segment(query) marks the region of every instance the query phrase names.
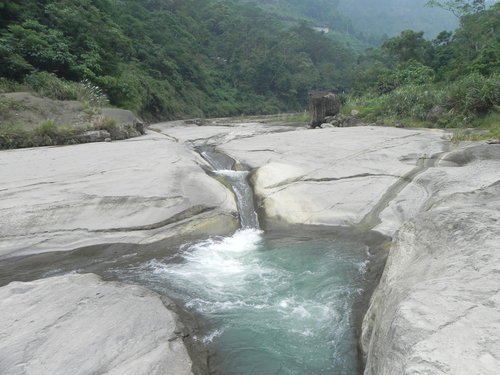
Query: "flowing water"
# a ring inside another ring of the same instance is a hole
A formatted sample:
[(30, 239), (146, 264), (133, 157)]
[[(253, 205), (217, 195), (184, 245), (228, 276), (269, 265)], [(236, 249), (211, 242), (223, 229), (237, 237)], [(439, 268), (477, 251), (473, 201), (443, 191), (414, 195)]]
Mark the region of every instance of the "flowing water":
[(236, 201), (240, 218), (240, 227), (243, 229), (259, 228), (259, 223), (257, 214), (255, 208), (253, 197), (253, 192), (248, 182), (249, 171), (236, 171), (232, 169), (234, 167), (235, 161), (225, 154), (220, 153), (209, 147), (205, 146), (198, 150), (200, 154), (211, 166), (215, 175), (223, 178), (231, 188), (236, 197)]
[(231, 237), (216, 237), (195, 241), (190, 240), (180, 246), (162, 243), (141, 246), (120, 244), (91, 247), (64, 253), (43, 254), (0, 262), (0, 285), (13, 280), (28, 280), (71, 272), (94, 272), (106, 278), (143, 285), (173, 299), (185, 310), (201, 318), (202, 324), (200, 334), (192, 339), (210, 349), (210, 372), (223, 375), (253, 375), (290, 374), (303, 375), (330, 374), (357, 375), (361, 371), (357, 348), (356, 321), (362, 309), (358, 303), (373, 281), (367, 279), (367, 266), (372, 258), (365, 240), (358, 234), (334, 235), (332, 228), (327, 231), (309, 227), (294, 227), (279, 231), (261, 231), (253, 205), (253, 195), (247, 180), (248, 172), (232, 171), (234, 161), (224, 155), (206, 149), (200, 153), (215, 169), (210, 173), (226, 178), (237, 198), (242, 228)]
[(209, 346), (216, 353), (210, 367), (218, 374), (238, 375), (285, 374), (359, 374), (353, 307), (363, 292), (363, 280), (368, 258), (366, 245), (356, 242), (325, 237), (311, 238), (266, 234), (254, 229), (239, 230), (231, 237), (214, 238), (185, 245), (178, 256), (150, 260), (135, 266), (110, 270), (118, 279), (143, 284), (180, 302), (187, 310), (201, 315), (205, 323), (204, 333), (195, 339)]

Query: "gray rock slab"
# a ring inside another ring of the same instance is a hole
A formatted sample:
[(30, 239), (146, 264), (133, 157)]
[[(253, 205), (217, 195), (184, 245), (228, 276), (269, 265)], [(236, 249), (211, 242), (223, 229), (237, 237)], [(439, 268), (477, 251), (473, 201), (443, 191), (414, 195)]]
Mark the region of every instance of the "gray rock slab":
[[(252, 183), (266, 217), (292, 223), (331, 225), (362, 225), (375, 226), (379, 223), (367, 220), (373, 210), (383, 210), (397, 195), (400, 189), (394, 189), (394, 196), (387, 196), (387, 191), (393, 186), (408, 183), (408, 176), (416, 167), (420, 159), (429, 159), (444, 151), (448, 144), (446, 132), (438, 130), (414, 130), (369, 126), (356, 128), (318, 129), (312, 130), (283, 125), (239, 124), (228, 126), (185, 126), (176, 122), (153, 125), (155, 129), (179, 141), (195, 145), (208, 144), (215, 145), (221, 151), (254, 170)], [(388, 222), (379, 228), (385, 233), (393, 233), (402, 223), (387, 216)]]
[(14, 282), (0, 289), (0, 373), (12, 375), (32, 374), (73, 375), (83, 374), (178, 375), (191, 374), (191, 361), (181, 338), (176, 337), (176, 317), (166, 308), (158, 295), (142, 287), (106, 282), (92, 274), (79, 275), (73, 274), (25, 283)]
[(492, 375), (500, 372), (500, 254), (500, 181), (489, 186), (472, 192), (452, 194), (434, 204), (431, 210), (419, 214), (413, 219), (405, 223), (396, 235), (381, 281), (374, 294), (363, 324), (362, 346), (367, 360), (365, 375), (408, 374)]
[(347, 225), (358, 224), (384, 199), (395, 198), (383, 196), (390, 187), (401, 182), (416, 166), (419, 158), (428, 159), (443, 151), (447, 144), (443, 131), (423, 130), (413, 130), (367, 126), (358, 128), (302, 130), (291, 132), (265, 134), (225, 141), (219, 148), (241, 162), (256, 169), (253, 178), (255, 189), (267, 216), (293, 223), (332, 225)]
[(176, 140), (176, 141), (188, 143), (197, 146), (208, 144), (220, 145), (236, 139), (244, 139), (251, 138), (257, 135), (264, 134), (270, 134), (278, 132), (287, 132), (301, 129), (288, 124), (264, 124), (256, 122), (241, 122), (236, 124), (212, 125), (197, 126), (191, 124), (187, 124), (183, 121), (172, 121), (170, 122), (160, 123), (152, 125), (151, 128)]
[(237, 226), (237, 211), (233, 194), (220, 183), (206, 174), (201, 167), (206, 163), (199, 155), (185, 146), (157, 133), (151, 133), (146, 136), (119, 142), (1, 151), (0, 157), (0, 255), (18, 255), (43, 251), (66, 250), (93, 244), (116, 242), (143, 243), (151, 242), (186, 232), (216, 233), (234, 230)]
[(406, 221), (415, 216), (420, 212), (429, 210), (437, 202), (444, 198), (456, 193), (472, 192), (489, 186), (500, 180), (500, 146), (477, 143), (456, 146), (453, 150), (443, 155), (436, 163), (435, 167), (425, 170), (403, 189), (397, 197), (389, 203), (387, 207), (381, 214), (381, 224), (375, 227), (377, 231), (391, 235)]

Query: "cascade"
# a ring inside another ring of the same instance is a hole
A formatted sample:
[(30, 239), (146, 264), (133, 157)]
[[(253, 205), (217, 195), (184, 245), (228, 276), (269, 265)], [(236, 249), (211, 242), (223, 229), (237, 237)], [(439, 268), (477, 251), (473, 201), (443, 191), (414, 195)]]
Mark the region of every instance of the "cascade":
[(237, 171), (233, 169), (235, 161), (228, 156), (217, 152), (212, 148), (204, 147), (199, 150), (201, 156), (212, 166), (214, 174), (220, 176), (230, 185), (232, 190), (235, 195), (240, 219), (240, 225), (242, 229), (258, 229), (259, 225), (258, 216), (255, 210), (253, 192), (248, 182), (249, 171)]

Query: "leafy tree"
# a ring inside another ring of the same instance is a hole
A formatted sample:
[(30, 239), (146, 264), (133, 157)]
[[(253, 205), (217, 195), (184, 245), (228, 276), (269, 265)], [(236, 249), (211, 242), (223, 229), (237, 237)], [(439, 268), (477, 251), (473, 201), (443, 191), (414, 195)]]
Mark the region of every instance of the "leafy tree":
[(455, 16), (459, 18), (467, 15), (480, 12), (486, 10), (486, 4), (485, 0), (429, 0), (426, 5), (433, 7), (437, 6), (448, 10), (452, 12)]
[(35, 20), (28, 20), (18, 24), (9, 25), (7, 32), (1, 35), (0, 40), (0, 49), (3, 53), (6, 62), (2, 69), (6, 73), (10, 72), (12, 76), (16, 77), (35, 69), (35, 68), (57, 73), (63, 76), (68, 76), (72, 65), (74, 65), (74, 59), (70, 52), (68, 42), (60, 31), (48, 28)]
[(417, 32), (410, 30), (405, 30), (398, 36), (387, 40), (382, 46), (383, 49), (392, 56), (401, 64), (410, 60), (414, 60), (425, 64), (428, 60), (428, 55), (430, 47), (430, 43), (423, 36), (424, 32)]

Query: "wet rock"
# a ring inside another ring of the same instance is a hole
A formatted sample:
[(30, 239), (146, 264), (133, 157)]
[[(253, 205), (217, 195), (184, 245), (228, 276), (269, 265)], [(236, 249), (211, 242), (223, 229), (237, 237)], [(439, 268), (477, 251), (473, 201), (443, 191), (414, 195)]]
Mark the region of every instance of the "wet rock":
[(30, 374), (95, 374), (99, 373), (147, 375), (154, 374), (167, 374), (184, 375), (191, 374), (191, 361), (182, 340), (169, 341), (176, 329), (176, 316), (167, 309), (158, 295), (142, 287), (102, 281), (98, 276), (90, 274), (82, 275), (73, 274), (25, 283), (15, 282), (0, 288), (0, 338), (0, 373), (13, 375)]

